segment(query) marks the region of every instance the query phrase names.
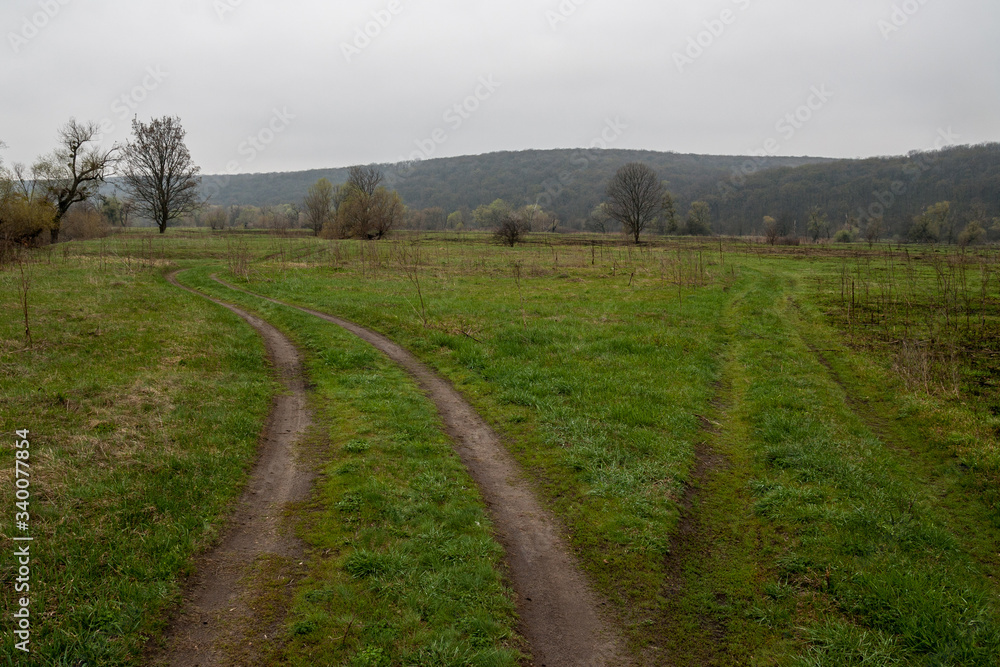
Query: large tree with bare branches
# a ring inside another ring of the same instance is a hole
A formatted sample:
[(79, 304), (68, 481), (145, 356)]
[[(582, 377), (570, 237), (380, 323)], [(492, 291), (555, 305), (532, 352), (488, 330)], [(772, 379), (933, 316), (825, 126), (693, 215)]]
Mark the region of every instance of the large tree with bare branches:
[(119, 150), (117, 146), (106, 148), (96, 145), (100, 134), (100, 125), (95, 122), (80, 123), (73, 118), (59, 130), (59, 145), (52, 154), (39, 158), (32, 168), (31, 180), (42, 187), (55, 212), (50, 234), (53, 243), (58, 241), (62, 219), (74, 204), (88, 200), (96, 195), (101, 185), (112, 172), (117, 162)]
[(636, 243), (639, 243), (641, 233), (657, 218), (663, 208), (665, 190), (655, 171), (643, 163), (628, 163), (620, 168), (608, 185), (606, 211), (609, 216), (623, 225), (625, 232), (633, 236)]
[(136, 212), (156, 223), (161, 234), (165, 233), (168, 223), (172, 220), (193, 212), (201, 205), (198, 194), (200, 169), (194, 163), (184, 142), (186, 133), (182, 127), (179, 118), (165, 116), (146, 124), (134, 118), (132, 125), (134, 137), (123, 150), (123, 177), (126, 189), (133, 200)]

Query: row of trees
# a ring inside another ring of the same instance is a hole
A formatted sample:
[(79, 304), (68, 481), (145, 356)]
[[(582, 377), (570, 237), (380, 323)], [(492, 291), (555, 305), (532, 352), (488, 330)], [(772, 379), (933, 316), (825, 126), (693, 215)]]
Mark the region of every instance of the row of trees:
[(955, 214), (951, 201), (942, 201), (929, 206), (924, 212), (914, 217), (907, 233), (909, 239), (916, 242), (957, 244), (963, 247), (978, 244), (988, 240), (1000, 238), (1000, 218), (990, 218), (987, 214), (985, 206), (980, 203), (972, 205), (964, 220)]
[[(956, 213), (951, 201), (941, 201), (931, 205), (915, 216), (903, 230), (902, 239), (917, 243), (940, 243), (955, 244), (964, 247), (1000, 238), (1000, 218), (990, 219), (983, 205), (973, 206), (964, 218)], [(891, 227), (883, 216), (871, 216), (864, 218), (848, 215), (840, 225), (835, 227), (824, 211), (816, 205), (810, 210), (804, 231), (815, 242), (822, 238), (841, 243), (849, 243), (863, 240), (872, 246), (891, 234)], [(782, 240), (797, 239), (799, 235), (798, 223), (787, 213), (778, 217), (764, 216), (761, 229), (767, 242), (773, 245)]]
[[(133, 136), (126, 144), (103, 147), (99, 144), (100, 126), (95, 122), (81, 123), (72, 118), (59, 132), (58, 147), (51, 153), (40, 157), (30, 167), (16, 163), (10, 170), (0, 165), (0, 235), (8, 243), (37, 243), (47, 230), (51, 242), (58, 242), (63, 221), (73, 207), (86, 202), (98, 202), (107, 213), (125, 221), (133, 213), (154, 221), (162, 234), (170, 221), (190, 213), (198, 208), (199, 168), (194, 164), (184, 142), (185, 133), (177, 117), (165, 117), (146, 123), (134, 119), (132, 124)], [(99, 189), (113, 174), (121, 177), (128, 200), (99, 200)]]
[[(608, 184), (606, 190), (606, 200), (593, 210), (586, 223), (587, 230), (602, 232), (624, 231), (638, 244), (643, 233), (649, 231), (662, 234), (711, 235), (711, 210), (707, 203), (698, 200), (691, 205), (686, 219), (678, 219), (674, 198), (652, 168), (642, 163), (633, 162), (622, 166)], [(557, 215), (534, 203), (518, 208), (503, 199), (496, 199), (491, 204), (481, 205), (474, 210), (460, 209), (445, 217), (443, 209), (435, 208), (409, 213), (405, 217), (407, 223), (418, 229), (472, 229), (491, 230), (498, 243), (513, 246), (531, 232), (555, 232), (562, 229)]]

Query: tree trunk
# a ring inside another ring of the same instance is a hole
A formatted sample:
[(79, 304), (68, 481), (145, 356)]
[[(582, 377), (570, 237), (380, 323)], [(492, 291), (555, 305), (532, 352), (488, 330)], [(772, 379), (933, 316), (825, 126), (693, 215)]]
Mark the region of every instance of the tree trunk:
[(67, 211), (60, 207), (56, 212), (55, 216), (54, 216), (50, 230), (50, 243), (54, 244), (57, 243), (61, 228), (61, 221)]

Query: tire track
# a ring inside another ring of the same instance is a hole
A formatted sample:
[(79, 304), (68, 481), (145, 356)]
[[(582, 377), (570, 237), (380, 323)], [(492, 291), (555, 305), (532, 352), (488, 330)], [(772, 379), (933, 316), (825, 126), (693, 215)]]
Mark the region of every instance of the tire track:
[(287, 576), (287, 564), (303, 555), (302, 544), (284, 530), (283, 512), (287, 504), (305, 500), (312, 485), (313, 473), (299, 462), (296, 453), (298, 443), (311, 422), (306, 399), (306, 388), (300, 356), (290, 341), (272, 325), (240, 309), (179, 284), (176, 271), (165, 276), (171, 284), (220, 305), (247, 321), (263, 338), (275, 375), (286, 390), (274, 398), (261, 441), (259, 456), (232, 518), (219, 544), (200, 559), (185, 598), (183, 609), (166, 634), (166, 650), (152, 658), (155, 664), (183, 667), (258, 663), (267, 643), (267, 634), (274, 621), (267, 618), (254, 572), (262, 566), (261, 559), (276, 557), (284, 566), (281, 576)]
[(329, 314), (288, 304), (235, 287), (213, 276), (223, 286), (282, 306), (291, 307), (339, 326), (375, 347), (413, 376), (426, 395), (434, 402), (461, 459), (478, 485), (494, 523), (497, 537), (504, 547), (521, 619), (521, 632), (529, 642), (535, 663), (544, 667), (625, 665), (632, 664), (627, 655), (624, 642), (607, 618), (609, 607), (590, 588), (586, 578), (562, 537), (560, 526), (554, 517), (539, 504), (518, 465), (503, 446), (499, 437), (471, 406), (452, 386), (406, 350), (381, 334)]

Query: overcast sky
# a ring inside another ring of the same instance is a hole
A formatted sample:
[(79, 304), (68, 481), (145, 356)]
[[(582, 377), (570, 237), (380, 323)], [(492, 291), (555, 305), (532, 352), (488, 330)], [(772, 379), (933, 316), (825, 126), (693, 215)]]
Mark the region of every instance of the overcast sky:
[(600, 146), (695, 153), (804, 155), (846, 157), (899, 154), (933, 147), (943, 132), (960, 144), (1000, 141), (1000, 3), (995, 0), (494, 0), (140, 0), (4, 0), (0, 5), (2, 94), (0, 128), (5, 163), (27, 162), (54, 148), (58, 128), (70, 118), (104, 122), (107, 143), (127, 139), (131, 117), (180, 116), (193, 158), (206, 174), (282, 171), (511, 150)]

